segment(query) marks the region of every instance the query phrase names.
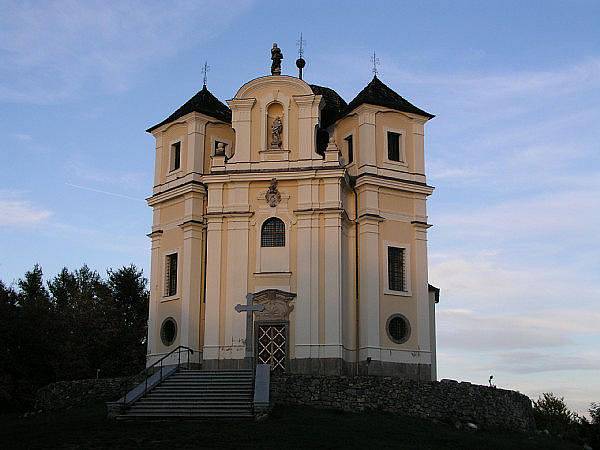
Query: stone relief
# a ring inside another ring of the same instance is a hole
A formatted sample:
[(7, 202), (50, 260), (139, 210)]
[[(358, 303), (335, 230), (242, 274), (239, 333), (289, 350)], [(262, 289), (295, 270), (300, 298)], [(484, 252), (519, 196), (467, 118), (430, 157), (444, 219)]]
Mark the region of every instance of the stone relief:
[(289, 320), (289, 315), (294, 308), (294, 307), (291, 303), (296, 296), (296, 294), (286, 292), (276, 289), (268, 289), (255, 294), (254, 295), (254, 304), (260, 304), (264, 306), (264, 310), (262, 311), (255, 312), (255, 319), (258, 321), (285, 321)]
[(265, 194), (265, 199), (267, 203), (268, 203), (270, 207), (274, 207), (278, 205), (281, 201), (281, 195), (277, 187), (278, 183), (276, 179), (277, 178), (273, 178), (267, 191)]

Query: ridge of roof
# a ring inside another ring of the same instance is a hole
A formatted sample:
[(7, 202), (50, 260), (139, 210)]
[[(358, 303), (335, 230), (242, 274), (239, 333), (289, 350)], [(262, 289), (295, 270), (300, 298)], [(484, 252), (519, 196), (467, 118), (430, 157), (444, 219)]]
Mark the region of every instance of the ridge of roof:
[(203, 88), (163, 121), (147, 129), (146, 132), (151, 132), (155, 129), (163, 125), (173, 121), (192, 112), (197, 112), (231, 124), (231, 111), (228, 106), (223, 103), (209, 91), (205, 84)]
[(398, 94), (384, 83), (375, 75), (369, 84), (359, 92), (359, 93), (348, 105), (346, 114), (363, 104), (370, 104), (385, 107), (399, 111), (423, 116), (430, 119), (436, 116), (417, 107)]

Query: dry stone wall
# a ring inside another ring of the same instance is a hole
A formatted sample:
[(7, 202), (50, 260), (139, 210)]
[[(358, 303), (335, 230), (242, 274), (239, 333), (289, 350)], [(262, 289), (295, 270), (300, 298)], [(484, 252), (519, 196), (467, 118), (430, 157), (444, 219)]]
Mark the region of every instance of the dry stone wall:
[(531, 400), (526, 396), (518, 392), (450, 380), (444, 380), (440, 382), (420, 382), (392, 377), (359, 376), (355, 377), (339, 376), (317, 376), (288, 374), (272, 377), (271, 382), (271, 394), (274, 404), (291, 405), (306, 405), (319, 408), (338, 409), (348, 411), (359, 411), (378, 410), (441, 421), (452, 424), (460, 424), (472, 423), (483, 429), (493, 429), (530, 431), (535, 428)]
[(109, 378), (105, 379), (89, 379), (70, 381), (63, 381), (50, 384), (37, 391), (35, 407), (36, 410), (49, 410), (60, 409), (102, 401), (112, 401), (118, 399), (122, 394), (124, 390), (126, 381), (131, 380), (126, 378)]

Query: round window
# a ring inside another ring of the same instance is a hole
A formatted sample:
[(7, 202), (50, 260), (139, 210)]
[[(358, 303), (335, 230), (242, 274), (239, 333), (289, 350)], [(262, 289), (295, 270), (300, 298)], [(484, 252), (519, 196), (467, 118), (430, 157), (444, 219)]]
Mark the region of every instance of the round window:
[(161, 328), (161, 338), (162, 342), (165, 346), (169, 346), (173, 344), (177, 335), (177, 325), (175, 320), (171, 316), (163, 321)]
[(386, 327), (388, 335), (392, 341), (398, 344), (404, 343), (409, 339), (411, 330), (410, 328), (410, 324), (407, 318), (400, 314), (394, 314), (388, 319)]

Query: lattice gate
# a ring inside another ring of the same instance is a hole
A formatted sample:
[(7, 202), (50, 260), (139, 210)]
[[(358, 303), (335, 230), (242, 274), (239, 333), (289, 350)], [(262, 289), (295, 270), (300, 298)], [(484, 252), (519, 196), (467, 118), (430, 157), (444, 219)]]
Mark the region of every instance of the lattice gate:
[(257, 354), (257, 364), (271, 364), (271, 371), (285, 371), (287, 358), (287, 324), (257, 324), (257, 344), (256, 348)]

